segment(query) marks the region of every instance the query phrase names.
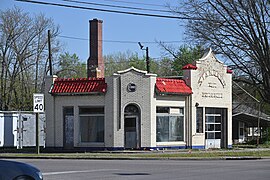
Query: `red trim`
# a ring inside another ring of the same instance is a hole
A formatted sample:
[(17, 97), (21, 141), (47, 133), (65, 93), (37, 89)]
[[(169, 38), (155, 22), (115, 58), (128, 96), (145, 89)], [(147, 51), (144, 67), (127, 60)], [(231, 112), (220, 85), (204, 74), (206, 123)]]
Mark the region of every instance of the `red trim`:
[(232, 74), (233, 72), (234, 71), (228, 68), (227, 69), (227, 73)]
[(198, 69), (197, 68), (195, 65), (191, 64), (188, 64), (184, 66), (183, 65), (182, 70), (184, 70), (189, 69), (194, 70)]
[(71, 78), (65, 79), (57, 78), (54, 82), (51, 92), (53, 94), (74, 94), (74, 93), (78, 94), (83, 93), (81, 94), (90, 93), (105, 93), (107, 89), (107, 85), (104, 78), (83, 78), (69, 79)]
[(160, 93), (177, 94), (182, 94), (187, 95), (192, 94), (192, 91), (190, 87), (186, 85), (185, 81), (184, 80), (176, 79), (156, 78), (156, 90)]

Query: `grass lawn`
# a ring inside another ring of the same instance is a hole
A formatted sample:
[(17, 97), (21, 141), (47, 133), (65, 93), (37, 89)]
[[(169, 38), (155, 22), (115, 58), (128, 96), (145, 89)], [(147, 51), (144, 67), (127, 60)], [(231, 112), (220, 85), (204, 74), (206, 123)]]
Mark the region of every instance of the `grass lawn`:
[(235, 150), (233, 149), (231, 150), (180, 150), (170, 151), (172, 150), (164, 151), (137, 151), (113, 152), (115, 151), (109, 152), (101, 152), (97, 153), (97, 152), (93, 153), (89, 152), (85, 153), (42, 153), (38, 154), (32, 153), (1, 153), (0, 158), (66, 158), (70, 159), (74, 158), (83, 159), (100, 159), (104, 158), (109, 159), (116, 159), (114, 158), (121, 159), (179, 159), (192, 158), (196, 159), (197, 158), (201, 159), (205, 158), (207, 159), (216, 158), (237, 157), (270, 157), (270, 149), (239, 149)]

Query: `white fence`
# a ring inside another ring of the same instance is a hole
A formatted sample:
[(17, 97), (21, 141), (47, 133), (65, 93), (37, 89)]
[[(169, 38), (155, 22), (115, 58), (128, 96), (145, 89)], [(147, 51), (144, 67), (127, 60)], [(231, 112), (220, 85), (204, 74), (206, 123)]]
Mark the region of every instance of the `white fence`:
[[(32, 112), (2, 111), (0, 111), (0, 147), (16, 147), (20, 149), (24, 147), (32, 147), (36, 146), (36, 114)], [(45, 129), (46, 131), (45, 122), (45, 114), (41, 113), (39, 115), (39, 145), (45, 147)]]

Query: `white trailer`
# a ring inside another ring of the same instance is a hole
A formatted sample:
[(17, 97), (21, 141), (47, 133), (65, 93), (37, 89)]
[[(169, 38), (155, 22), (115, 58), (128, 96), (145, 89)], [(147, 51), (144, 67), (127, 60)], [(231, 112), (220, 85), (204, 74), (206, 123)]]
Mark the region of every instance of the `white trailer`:
[[(24, 147), (32, 147), (36, 146), (36, 114), (32, 112), (2, 111), (0, 111), (0, 147), (16, 147), (20, 149)], [(45, 147), (45, 114), (41, 113), (39, 115), (39, 145)]]

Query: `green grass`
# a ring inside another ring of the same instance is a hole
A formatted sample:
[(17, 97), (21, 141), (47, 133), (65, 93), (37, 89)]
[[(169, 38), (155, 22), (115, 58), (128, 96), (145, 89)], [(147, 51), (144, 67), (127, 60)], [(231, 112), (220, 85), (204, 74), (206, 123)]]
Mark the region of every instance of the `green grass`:
[(38, 154), (30, 153), (1, 153), (0, 158), (9, 158), (13, 157), (18, 158), (64, 158), (71, 159), (75, 158), (80, 159), (97, 159), (101, 158), (112, 159), (116, 158), (119, 159), (175, 159), (180, 158), (178, 159), (193, 158), (208, 159), (215, 158), (236, 157), (270, 157), (270, 149), (260, 150), (255, 149), (253, 150), (249, 150), (245, 151), (241, 150), (199, 150), (181, 151), (183, 150), (175, 151), (153, 151), (151, 152), (147, 151), (139, 152), (112, 152), (90, 153), (42, 153)]

